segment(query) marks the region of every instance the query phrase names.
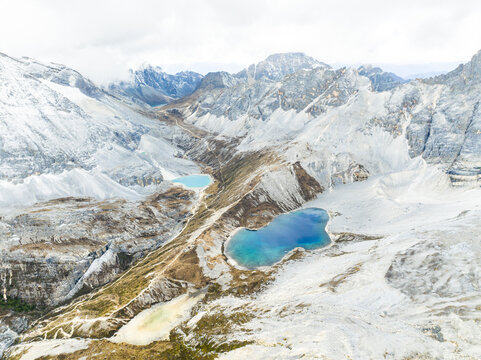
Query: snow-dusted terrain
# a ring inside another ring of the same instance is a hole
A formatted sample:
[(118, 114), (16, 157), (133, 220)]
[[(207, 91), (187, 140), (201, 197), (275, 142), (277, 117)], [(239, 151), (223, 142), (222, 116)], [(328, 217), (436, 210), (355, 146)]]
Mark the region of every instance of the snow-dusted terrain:
[(67, 196), (88, 196), (100, 199), (115, 197), (138, 199), (150, 191), (144, 187), (159, 183), (164, 179), (172, 179), (179, 176), (199, 172), (199, 168), (193, 163), (182, 158), (182, 151), (174, 145), (175, 141), (183, 142), (183, 134), (177, 129), (163, 125), (154, 118), (143, 115), (98, 88), (78, 73), (61, 65), (39, 63), (29, 58), (15, 59), (0, 54), (0, 207), (27, 205), (38, 201)]
[[(481, 114), (478, 106), (481, 87), (481, 51), (468, 63), (445, 75), (426, 80), (417, 80), (404, 84), (400, 82), (388, 91), (375, 91), (378, 84), (362, 68), (358, 70), (346, 68), (335, 70), (325, 66), (298, 70), (276, 81), (263, 77), (256, 81), (241, 81), (217, 86), (207, 91), (200, 89), (195, 97), (184, 107), (180, 106), (188, 122), (214, 133), (220, 138), (241, 138), (239, 150), (244, 151), (272, 147), (288, 152), (290, 161), (299, 161), (324, 185), (330, 186), (336, 179), (336, 173), (345, 171), (350, 166), (362, 165), (372, 174), (380, 174), (393, 169), (403, 169), (406, 159), (421, 156), (430, 163), (439, 164), (449, 173), (453, 182), (477, 182), (481, 173)], [(398, 145), (408, 140), (408, 149), (400, 149)]]
[[(184, 151), (176, 145), (189, 143), (189, 137), (179, 129), (160, 122), (151, 111), (108, 94), (77, 72), (62, 65), (41, 63), (29, 58), (16, 59), (0, 53), (0, 241), (1, 255), (0, 280), (2, 302), (8, 298), (19, 298), (40, 308), (51, 307), (76, 295), (87, 287), (94, 288), (111, 281), (132, 262), (171, 238), (180, 231), (191, 204), (189, 196), (182, 190), (178, 194), (185, 199), (172, 207), (168, 198), (179, 190), (171, 190), (171, 180), (180, 176), (200, 173), (199, 166), (184, 157)], [(0, 356), (4, 345), (10, 345), (19, 333), (26, 329), (31, 318), (6, 314), (1, 309), (0, 332)], [(142, 224), (133, 224), (143, 219)]]
[[(278, 81), (259, 81), (222, 87), (200, 94), (184, 112), (189, 122), (216, 134), (220, 140), (241, 136), (238, 151), (273, 149), (291, 162), (297, 161), (329, 191), (306, 205), (327, 209), (332, 216), (328, 226), (336, 242), (328, 248), (309, 253), (301, 260), (287, 263), (267, 289), (249, 299), (224, 298), (210, 304), (213, 313), (234, 313), (240, 309), (257, 315), (231, 335), (235, 339), (254, 343), (224, 355), (226, 359), (250, 358), (315, 359), (401, 359), (410, 358), (481, 359), (481, 329), (479, 316), (481, 309), (481, 246), (480, 237), (481, 193), (479, 189), (481, 149), (481, 118), (478, 108), (481, 79), (481, 53), (477, 53), (471, 62), (446, 75), (424, 81), (400, 82), (389, 91), (382, 91), (362, 70), (320, 68), (308, 71), (301, 70)], [(345, 240), (341, 233), (362, 234)], [(350, 183), (368, 177), (368, 181)]]
[(144, 65), (134, 70), (131, 69), (129, 79), (112, 83), (108, 87), (108, 91), (118, 96), (125, 97), (134, 103), (147, 104), (151, 106), (159, 106), (189, 95), (196, 90), (203, 76), (197, 73), (189, 71), (180, 72), (174, 75), (165, 73), (160, 67), (149, 65)]
[[(300, 53), (274, 55), (235, 74), (220, 72), (205, 75), (193, 94), (190, 82), (186, 97), (157, 110), (125, 100), (123, 90), (114, 89), (115, 97), (94, 85), (79, 74), (63, 66), (40, 64), (30, 59), (0, 58), (0, 209), (29, 206), (39, 201), (69, 196), (109, 199), (109, 203), (92, 203), (88, 215), (113, 208), (131, 217), (121, 217), (108, 246), (148, 249), (157, 238), (144, 238), (144, 228), (173, 239), (174, 223), (177, 233), (190, 208), (193, 214), (171, 247), (136, 265), (112, 285), (61, 309), (24, 336), (25, 341), (62, 336), (54, 346), (72, 352), (88, 349), (97, 340), (73, 342), (71, 335), (101, 337), (118, 351), (124, 342), (152, 347), (175, 327), (186, 344), (199, 344), (195, 329), (203, 324), (208, 348), (213, 342), (243, 344), (214, 354), (226, 359), (481, 359), (481, 187), (481, 95), (481, 52), (449, 74), (407, 82), (393, 74), (369, 67), (336, 69)], [(302, 252), (274, 267), (248, 273), (229, 262), (223, 248), (228, 237), (239, 227), (265, 225), (265, 220), (300, 206), (324, 208), (331, 217), (327, 227), (333, 241), (327, 248)], [(184, 189), (172, 195), (168, 179), (202, 171), (188, 156), (212, 170), (214, 185), (194, 194)], [(112, 250), (103, 247), (99, 257), (91, 258), (72, 292), (80, 291), (84, 278), (105, 272), (102, 264), (115, 267), (119, 261)], [(50, 210), (51, 203), (29, 207), (28, 224), (37, 229), (48, 217), (37, 218), (40, 211), (50, 211), (58, 224), (62, 212), (76, 218), (70, 204)], [(183, 291), (210, 290), (215, 283), (223, 292), (205, 300), (189, 298)], [(21, 220), (6, 218), (3, 233), (23, 228)], [(264, 276), (270, 280), (262, 287), (250, 287), (249, 279)], [(53, 340), (38, 342), (27, 355), (32, 358)], [(146, 69), (135, 84), (149, 84), (152, 69)], [(165, 197), (145, 198), (161, 188)], [(16, 355), (28, 347), (28, 343), (15, 347)], [(153, 231), (150, 227), (155, 220), (160, 224)], [(134, 338), (140, 328), (142, 337)]]

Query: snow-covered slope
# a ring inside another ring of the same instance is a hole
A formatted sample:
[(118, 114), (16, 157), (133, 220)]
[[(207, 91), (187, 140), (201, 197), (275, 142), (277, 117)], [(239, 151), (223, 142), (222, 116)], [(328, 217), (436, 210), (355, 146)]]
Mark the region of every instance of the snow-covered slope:
[(379, 174), (401, 168), (406, 158), (421, 156), (429, 163), (438, 164), (442, 169), (450, 174), (453, 181), (462, 183), (479, 181), (481, 171), (481, 116), (478, 109), (481, 86), (481, 67), (479, 52), (469, 63), (450, 73), (430, 80), (418, 80), (396, 86), (389, 90), (376, 77), (384, 74), (377, 71), (368, 71), (364, 68), (333, 70), (327, 67), (318, 67), (311, 70), (301, 70), (285, 76), (279, 81), (275, 82), (262, 78), (256, 81), (243, 82), (206, 91), (200, 88), (193, 98), (180, 107), (190, 123), (215, 133), (221, 138), (241, 138), (239, 149), (243, 151), (268, 147), (273, 147), (289, 154), (291, 160), (301, 161), (322, 184), (329, 186), (336, 182), (336, 174), (344, 171), (356, 164), (363, 165), (370, 174)]
[(83, 195), (101, 198), (116, 196), (131, 198), (143, 193), (144, 187), (173, 177), (199, 171), (195, 164), (181, 158), (182, 151), (171, 143), (176, 139), (181, 142), (183, 137), (181, 131), (161, 124), (154, 118), (147, 117), (130, 107), (115, 99), (73, 70), (61, 65), (40, 63), (28, 58), (16, 59), (0, 54), (0, 206), (19, 205), (61, 196), (79, 196)]
[[(181, 234), (170, 245), (136, 265), (111, 285), (52, 314), (23, 337), (22, 341), (61, 336), (103, 337), (107, 328), (110, 335), (148, 306), (177, 297), (182, 286), (204, 291), (210, 283), (205, 299), (172, 335), (173, 348), (197, 350), (207, 348), (208, 356), (219, 352), (224, 358), (325, 359), (476, 359), (481, 356), (479, 319), (481, 275), (479, 232), (480, 227), (481, 119), (478, 108), (481, 91), (481, 55), (450, 73), (436, 78), (405, 83), (377, 69), (333, 69), (302, 54), (277, 54), (237, 74), (211, 73), (203, 78), (194, 94), (156, 110), (196, 139), (188, 154), (212, 167), (216, 182), (206, 193), (198, 193), (199, 201)], [(21, 133), (11, 132), (26, 144), (10, 156), (10, 152), (1, 152), (0, 160), (13, 163), (4, 180), (10, 203), (26, 196), (58, 197), (65, 193), (94, 194), (98, 198), (116, 195), (126, 198), (139, 196), (146, 185), (196, 168), (191, 163), (178, 158), (183, 154), (173, 143), (188, 144), (181, 130), (157, 124), (67, 69), (5, 58), (6, 80), (3, 108), (16, 114), (27, 125)], [(260, 227), (280, 213), (292, 210), (304, 205), (325, 208), (331, 216), (327, 227), (334, 241), (328, 247), (308, 252), (294, 251), (276, 266), (249, 272), (231, 263), (223, 250), (225, 242), (239, 226)], [(119, 233), (135, 244), (138, 239), (132, 229), (124, 231), (124, 222), (140, 231), (139, 224), (151, 226), (152, 218), (138, 223), (138, 214), (163, 213), (155, 196), (136, 210), (120, 203)], [(123, 345), (103, 338), (101, 349), (91, 339), (85, 354), (77, 353), (76, 358), (121, 349)], [(34, 89), (35, 103), (8, 103), (9, 94)], [(36, 230), (47, 218), (34, 207), (28, 223)], [(185, 222), (191, 201), (187, 198), (171, 220), (174, 224), (181, 215)], [(7, 217), (3, 228), (10, 233), (9, 226), (24, 232), (24, 223)], [(98, 274), (101, 257), (86, 274), (88, 285)], [(174, 207), (183, 196), (166, 192), (164, 202)], [(101, 255), (106, 266), (116, 263), (108, 250)], [(13, 116), (2, 116), (3, 123), (14, 129)], [(158, 221), (168, 230), (172, 225), (158, 216)], [(109, 204), (93, 205), (111, 213)], [(24, 342), (16, 350), (19, 354), (30, 345)], [(22, 118), (31, 108), (41, 112)], [(40, 176), (28, 169), (38, 165)], [(27, 89), (22, 88), (25, 74), (29, 82)], [(115, 236), (122, 247), (125, 238)], [(68, 129), (83, 135), (75, 138)], [(28, 158), (32, 165), (21, 167)], [(49, 183), (46, 195), (43, 180)], [(144, 351), (143, 346), (128, 351)], [(111, 220), (102, 216), (108, 227)], [(40, 124), (33, 131), (30, 124)]]
[(383, 91), (392, 89), (401, 84), (408, 82), (395, 74), (390, 72), (384, 72), (381, 68), (370, 65), (364, 65), (360, 67), (359, 66), (358, 71), (360, 75), (367, 76), (371, 80), (372, 84), (373, 90), (378, 91)]

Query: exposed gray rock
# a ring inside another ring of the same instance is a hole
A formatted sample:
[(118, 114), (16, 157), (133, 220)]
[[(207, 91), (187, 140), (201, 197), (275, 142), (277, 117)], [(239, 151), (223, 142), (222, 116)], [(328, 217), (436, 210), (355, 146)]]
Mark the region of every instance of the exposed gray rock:
[(203, 76), (195, 72), (189, 71), (185, 71), (174, 74), (168, 74), (159, 67), (149, 65), (135, 70), (130, 70), (130, 80), (113, 83), (108, 86), (108, 91), (120, 96), (124, 96), (129, 98), (133, 101), (155, 106), (166, 104), (176, 99), (187, 96), (194, 92), (200, 83)]
[(0, 323), (0, 359), (5, 351), (5, 350), (13, 344), (18, 336), (18, 334), (7, 326)]
[(344, 104), (350, 97), (358, 91), (357, 78), (353, 77), (354, 71), (350, 69), (331, 70), (324, 67), (319, 67), (312, 70), (302, 70), (284, 77), (281, 82), (276, 83), (263, 78), (252, 83), (244, 82), (221, 89), (217, 88), (211, 91), (199, 91), (190, 111), (195, 111), (196, 116), (201, 116), (208, 113), (218, 116), (227, 116), (231, 121), (246, 115), (253, 118), (266, 120), (276, 109), (300, 111), (304, 110), (314, 116), (318, 116), (330, 106), (338, 106)]
[(406, 83), (407, 81), (393, 73), (389, 72), (384, 72), (381, 68), (370, 65), (364, 65), (360, 67), (359, 66), (358, 71), (360, 75), (368, 77), (371, 81), (372, 85), (374, 91), (384, 91), (392, 89), (396, 87), (401, 84)]
[(87, 292), (110, 281), (141, 257), (175, 236), (182, 228), (188, 218), (195, 195), (189, 191), (176, 187), (154, 195), (139, 203), (129, 202), (122, 200), (100, 201), (84, 198), (74, 198), (54, 200), (47, 203), (38, 204), (27, 211), (16, 215), (4, 217), (0, 223), (0, 246), (2, 250), (0, 268), (0, 284), (3, 298), (18, 298), (40, 309), (50, 308), (71, 298), (76, 295)]
[(250, 81), (264, 79), (279, 81), (285, 76), (296, 72), (300, 70), (311, 70), (315, 68), (322, 68), (326, 69), (331, 67), (330, 66), (302, 53), (281, 53), (268, 56), (266, 59), (256, 64), (251, 65), (247, 68), (236, 74), (239, 77)]
[(428, 162), (446, 164), (454, 182), (477, 181), (481, 172), (481, 116), (479, 105), (481, 98), (481, 55), (479, 51), (467, 64), (461, 65), (450, 73), (427, 80), (423, 80), (422, 84), (429, 84), (427, 90), (433, 93), (432, 100), (429, 104), (418, 95), (419, 104), (407, 130), (407, 137), (411, 146), (412, 156), (422, 155)]
[(32, 321), (32, 317), (29, 315), (23, 315), (19, 313), (15, 313), (12, 311), (0, 309), (0, 358), (1, 358), (6, 349), (12, 345), (18, 337), (18, 335), (26, 330)]
[(226, 72), (220, 71), (222, 72), (211, 72), (206, 75), (200, 82), (198, 89), (209, 90), (221, 88), (227, 88), (236, 85), (243, 81), (237, 77), (230, 74)]

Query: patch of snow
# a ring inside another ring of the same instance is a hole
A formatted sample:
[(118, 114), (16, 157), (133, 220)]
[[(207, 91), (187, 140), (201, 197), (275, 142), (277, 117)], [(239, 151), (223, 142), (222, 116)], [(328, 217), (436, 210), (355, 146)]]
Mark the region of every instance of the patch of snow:
[(57, 174), (50, 174), (34, 175), (27, 178), (21, 183), (16, 184), (9, 181), (0, 180), (0, 207), (7, 208), (14, 206), (21, 206), (30, 205), (40, 201), (70, 196), (86, 196), (102, 200), (107, 198), (120, 197), (131, 200), (136, 200), (140, 199), (142, 195), (135, 191), (119, 184), (103, 174), (95, 174), (83, 169), (73, 169)]
[(250, 299), (221, 298), (208, 307), (214, 311), (230, 312), (241, 306), (252, 311), (257, 316), (231, 335), (232, 339), (253, 341), (254, 343), (222, 355), (222, 359), (308, 358), (399, 359), (415, 354), (448, 359), (481, 357), (481, 328), (477, 316), (481, 302), (481, 246), (478, 235), (481, 228), (481, 189), (453, 189), (444, 174), (435, 167), (420, 164), (417, 168), (373, 177), (364, 182), (339, 186), (304, 206), (309, 207), (321, 207), (333, 214), (329, 226), (330, 233), (349, 232), (381, 236), (380, 239), (334, 244), (326, 248), (307, 252), (304, 258), (286, 263), (272, 284), (265, 290)]
[(34, 360), (41, 357), (50, 356), (57, 356), (63, 354), (67, 354), (88, 348), (89, 341), (84, 339), (57, 339), (55, 340), (45, 340), (21, 345), (15, 348), (13, 355), (20, 354), (25, 351), (25, 353), (21, 355), (20, 360)]

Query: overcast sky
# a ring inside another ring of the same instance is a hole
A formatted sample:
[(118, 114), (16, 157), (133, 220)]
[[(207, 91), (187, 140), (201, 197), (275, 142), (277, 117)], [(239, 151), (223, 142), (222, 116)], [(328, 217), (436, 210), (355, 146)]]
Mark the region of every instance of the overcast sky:
[(126, 1), (90, 0), (75, 1), (61, 0), (24, 1), (20, 0), (0, 0), (0, 51), (13, 56), (25, 56), (67, 64), (99, 82), (124, 77), (128, 68), (146, 62), (161, 66), (171, 72), (186, 69), (192, 69), (203, 73), (216, 70), (235, 71), (248, 64), (259, 61), (272, 53), (294, 51), (300, 51), (331, 64), (347, 63), (400, 64), (420, 64), (439, 63), (432, 66), (440, 68), (468, 61), (474, 53), (481, 49), (481, 1), (455, 0), (334, 0), (325, 1), (319, 0), (190, 0), (153, 1), (145, 0)]

